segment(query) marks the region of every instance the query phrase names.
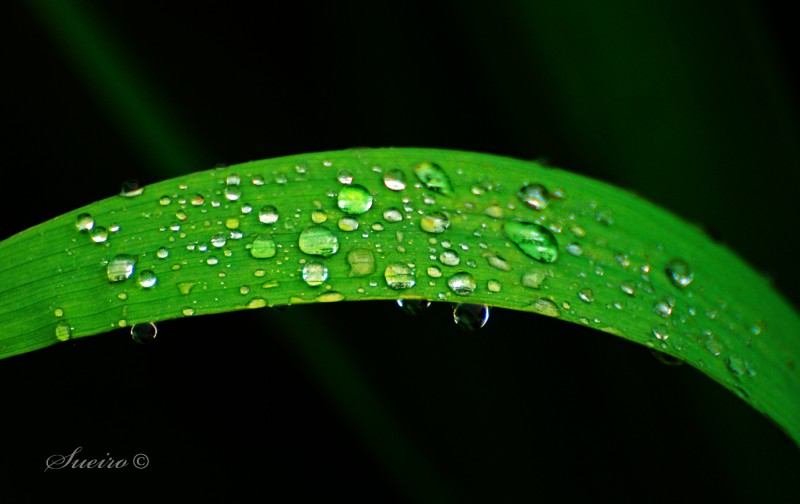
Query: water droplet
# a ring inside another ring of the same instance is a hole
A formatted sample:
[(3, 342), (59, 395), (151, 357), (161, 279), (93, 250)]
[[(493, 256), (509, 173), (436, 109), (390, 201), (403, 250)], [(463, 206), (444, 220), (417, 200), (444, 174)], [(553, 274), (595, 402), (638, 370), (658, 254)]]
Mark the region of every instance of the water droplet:
[(166, 194), (159, 199), (159, 204), (162, 206), (166, 206), (170, 204), (171, 203), (171, 199)]
[(415, 284), (415, 274), (413, 269), (406, 264), (402, 263), (395, 263), (387, 266), (384, 273), (384, 276), (388, 286), (393, 289), (399, 290), (412, 288)]
[(310, 286), (315, 287), (321, 285), (327, 280), (329, 271), (327, 266), (321, 262), (311, 261), (304, 265), (302, 272), (302, 279)]
[(68, 322), (64, 320), (60, 320), (56, 325), (55, 330), (55, 335), (58, 341), (64, 342), (70, 339), (72, 334), (72, 329)]
[(554, 262), (558, 257), (558, 245), (555, 237), (550, 231), (543, 227), (533, 223), (514, 221), (504, 223), (504, 229), (505, 233), (511, 241), (515, 243), (525, 254), (534, 259), (541, 262), (550, 263)]
[(90, 214), (86, 213), (82, 213), (77, 216), (75, 225), (78, 231), (87, 232), (93, 229), (95, 224), (94, 218)]
[(259, 221), (265, 224), (274, 224), (279, 218), (279, 213), (276, 207), (271, 205), (263, 206), (259, 212)]
[(452, 195), (453, 191), (453, 186), (447, 174), (438, 164), (426, 161), (418, 164), (414, 169), (415, 174), (419, 179), (428, 189), (439, 193), (448, 196)]
[(455, 293), (462, 296), (467, 296), (473, 294), (476, 287), (476, 280), (471, 274), (464, 272), (459, 272), (448, 278), (447, 282), (450, 289)]
[(682, 288), (687, 286), (692, 283), (694, 276), (687, 263), (680, 259), (672, 259), (666, 266), (665, 271), (669, 280), (675, 287)]
[(261, 175), (256, 175), (252, 177), (251, 183), (255, 186), (262, 186), (265, 184), (265, 180), (263, 176)]
[(327, 221), (327, 215), (325, 211), (321, 210), (316, 210), (312, 212), (311, 217), (312, 222), (316, 224), (321, 224)]
[(552, 317), (559, 317), (561, 313), (556, 303), (546, 298), (540, 298), (530, 305), (530, 308), (535, 312), (544, 315)]
[(131, 328), (130, 334), (132, 338), (136, 343), (143, 344), (153, 342), (156, 337), (158, 332), (155, 323), (149, 322), (142, 324), (134, 324)]
[(509, 263), (501, 256), (494, 253), (487, 252), (482, 255), (487, 259), (490, 266), (498, 270), (503, 271), (510, 271), (511, 267)]
[(97, 243), (101, 243), (107, 240), (109, 235), (108, 230), (104, 227), (100, 226), (96, 226), (95, 228), (90, 231), (90, 236), (93, 242)]
[(440, 255), (439, 260), (444, 264), (450, 266), (455, 266), (459, 264), (460, 258), (457, 252), (453, 250), (444, 250)]
[(129, 278), (133, 275), (135, 267), (135, 260), (131, 255), (125, 254), (120, 254), (110, 260), (107, 266), (107, 275), (110, 282), (118, 282), (123, 281)]
[(137, 281), (140, 286), (144, 288), (150, 288), (156, 285), (157, 281), (157, 278), (155, 274), (152, 270), (144, 270), (139, 273)]
[(621, 283), (620, 288), (624, 293), (632, 297), (635, 293), (635, 287), (629, 282), (625, 282)]
[(374, 273), (376, 268), (374, 255), (371, 250), (363, 248), (357, 248), (350, 251), (347, 256), (347, 261), (350, 266), (352, 275), (357, 276), (365, 276)]
[(357, 184), (344, 187), (339, 191), (337, 203), (339, 209), (348, 214), (355, 215), (365, 213), (372, 207), (373, 201), (373, 197), (365, 187)]
[(727, 362), (728, 367), (734, 375), (740, 376), (745, 374), (746, 370), (745, 364), (743, 359), (736, 355), (732, 355), (728, 357)]
[(591, 288), (585, 288), (578, 292), (578, 297), (583, 301), (587, 303), (592, 303), (594, 300), (594, 294)]
[(219, 248), (224, 247), (227, 241), (227, 238), (225, 233), (220, 232), (213, 235), (211, 239), (211, 243), (214, 247)]
[(675, 301), (670, 298), (657, 301), (653, 308), (655, 313), (662, 317), (667, 318), (672, 314), (673, 309)]
[(716, 339), (710, 338), (705, 342), (705, 347), (710, 353), (716, 357), (720, 356), (724, 347)]
[(383, 177), (384, 185), (389, 189), (393, 191), (400, 191), (406, 188), (405, 176), (404, 172), (398, 169), (391, 169), (385, 173)]
[(351, 184), (353, 180), (353, 176), (351, 172), (347, 170), (340, 170), (337, 176), (337, 180), (342, 184), (347, 185)]
[(240, 186), (236, 185), (227, 185), (224, 190), (224, 194), (227, 199), (231, 201), (237, 201), (241, 196), (241, 190)]
[(306, 254), (326, 257), (334, 255), (338, 250), (339, 246), (338, 239), (335, 234), (326, 228), (321, 226), (312, 226), (303, 230), (300, 234), (298, 244), (301, 251)]
[(350, 217), (344, 217), (339, 220), (337, 224), (340, 230), (347, 232), (351, 232), (357, 230), (359, 226), (358, 220), (354, 218)]
[(651, 350), (652, 355), (661, 363), (670, 366), (679, 366), (684, 364), (684, 361), (676, 357), (660, 351), (656, 350)]
[(500, 292), (502, 288), (502, 284), (497, 280), (492, 279), (487, 282), (487, 289), (491, 292), (496, 293)]
[(453, 314), (454, 320), (459, 328), (469, 331), (473, 331), (484, 327), (489, 320), (490, 310), (489, 306), (483, 305), (461, 303), (454, 306)]
[(566, 251), (572, 255), (578, 257), (582, 255), (583, 251), (581, 245), (575, 242), (571, 242), (565, 246)]
[(137, 180), (131, 179), (123, 182), (121, 189), (120, 195), (124, 197), (133, 197), (141, 195), (144, 191), (144, 187)]
[(427, 273), (429, 277), (434, 278), (439, 278), (443, 276), (443, 274), (441, 270), (438, 266), (431, 266), (427, 268)]
[(442, 233), (449, 228), (450, 224), (448, 216), (441, 212), (434, 212), (424, 216), (420, 222), (420, 228), (424, 231), (430, 233)]
[(273, 239), (266, 236), (256, 236), (250, 247), (250, 254), (253, 258), (262, 259), (274, 257), (276, 254), (276, 245)]
[(388, 209), (383, 212), (383, 218), (388, 222), (398, 222), (402, 221), (403, 217), (401, 211), (398, 209), (393, 207)]
[(614, 255), (615, 258), (618, 262), (623, 268), (628, 268), (630, 265), (630, 260), (628, 256), (624, 254), (620, 253), (618, 253)]
[(199, 206), (203, 205), (204, 201), (205, 201), (203, 196), (199, 194), (196, 194), (191, 197), (189, 201), (192, 206)]
[(613, 212), (607, 209), (598, 211), (595, 215), (595, 219), (600, 223), (604, 225), (609, 226), (613, 224), (614, 222)]
[(499, 219), (503, 218), (504, 214), (503, 208), (500, 205), (494, 204), (489, 206), (485, 209), (484, 213), (488, 216), (495, 219)]
[(573, 224), (570, 228), (571, 233), (577, 238), (582, 238), (586, 236), (586, 232), (584, 228), (581, 226), (577, 224)]
[(185, 316), (191, 316), (195, 314), (195, 310), (193, 308), (189, 307), (182, 309), (182, 314)]
[(399, 307), (406, 313), (410, 315), (418, 315), (429, 309), (432, 303), (430, 301), (422, 299), (398, 299), (396, 302)]
[(545, 271), (535, 270), (530, 270), (523, 273), (520, 280), (521, 284), (525, 287), (536, 289), (541, 289), (543, 284), (547, 277), (547, 273)]
[(58, 317), (62, 317), (64, 314), (64, 310), (60, 308), (56, 308), (54, 311), (55, 316)]
[(518, 198), (530, 207), (536, 210), (542, 210), (548, 206), (549, 202), (549, 194), (545, 187), (539, 184), (528, 184), (520, 189), (520, 190), (517, 194)]

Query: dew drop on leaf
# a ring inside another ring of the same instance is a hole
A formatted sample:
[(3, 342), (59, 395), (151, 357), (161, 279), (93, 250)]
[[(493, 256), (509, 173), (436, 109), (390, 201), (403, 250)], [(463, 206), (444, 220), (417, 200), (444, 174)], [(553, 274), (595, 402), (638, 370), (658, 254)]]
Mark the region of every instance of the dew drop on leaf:
[(325, 264), (315, 261), (310, 261), (303, 266), (302, 273), (302, 277), (306, 284), (312, 287), (316, 287), (322, 285), (327, 280), (329, 272), (328, 268)]
[(680, 259), (672, 259), (666, 266), (665, 271), (669, 280), (675, 287), (682, 288), (687, 286), (692, 283), (694, 277), (693, 273), (686, 262)]
[(592, 303), (594, 300), (594, 294), (591, 288), (585, 288), (578, 292), (578, 295), (579, 299), (580, 299), (586, 303)]
[(507, 237), (513, 242), (528, 256), (538, 261), (546, 263), (553, 263), (558, 257), (558, 245), (555, 237), (550, 231), (539, 225), (526, 222), (513, 221), (505, 223), (504, 230)]
[(250, 247), (250, 254), (252, 258), (263, 259), (274, 257), (276, 254), (276, 244), (270, 237), (260, 236), (256, 236)]
[(448, 216), (441, 212), (434, 212), (424, 216), (420, 221), (420, 227), (423, 231), (434, 234), (442, 233), (448, 229), (450, 225), (450, 221)]
[(549, 299), (545, 298), (539, 298), (530, 305), (530, 308), (535, 312), (546, 316), (555, 317), (559, 317), (561, 314), (560, 310), (556, 304), (556, 303)]
[(110, 282), (120, 282), (128, 279), (133, 275), (135, 267), (135, 260), (131, 255), (125, 254), (121, 254), (116, 256), (108, 262), (107, 269), (107, 275)]
[(263, 206), (259, 212), (259, 221), (265, 224), (274, 224), (279, 218), (279, 213), (276, 207), (271, 205)]
[(348, 214), (355, 215), (365, 213), (372, 207), (373, 201), (373, 197), (365, 187), (357, 184), (353, 184), (342, 188), (338, 194), (337, 205), (339, 209)]
[(457, 266), (460, 261), (460, 257), (456, 251), (447, 249), (441, 253), (439, 258), (442, 264), (449, 266)]
[(151, 288), (156, 285), (157, 281), (157, 277), (152, 270), (144, 270), (139, 273), (137, 281), (140, 286), (144, 288)]
[(109, 235), (108, 230), (104, 227), (100, 226), (96, 226), (90, 232), (90, 236), (93, 242), (98, 243), (102, 243), (107, 241)]
[(530, 207), (536, 210), (542, 210), (548, 206), (549, 202), (549, 194), (545, 187), (539, 184), (528, 184), (521, 188), (517, 195), (520, 200)]
[(311, 255), (326, 257), (334, 255), (338, 251), (339, 245), (338, 239), (335, 234), (326, 228), (321, 226), (312, 226), (303, 230), (299, 236), (298, 245), (301, 251), (306, 254)]
[(490, 310), (489, 306), (474, 304), (461, 303), (455, 305), (453, 311), (453, 317), (455, 322), (458, 327), (464, 330), (471, 331), (477, 330), (484, 327), (489, 320)]
[(463, 296), (467, 296), (474, 293), (476, 286), (476, 280), (472, 275), (466, 272), (459, 272), (449, 277), (447, 281), (449, 288), (458, 295)]
[(90, 214), (86, 213), (82, 213), (77, 216), (75, 225), (78, 231), (87, 232), (93, 229), (95, 224), (94, 218)]
[(337, 176), (337, 180), (342, 184), (347, 185), (351, 184), (353, 180), (353, 176), (351, 172), (347, 170), (340, 170)]
[(405, 175), (402, 170), (396, 169), (391, 169), (386, 172), (383, 176), (383, 180), (385, 187), (393, 191), (400, 191), (406, 188)]
[(55, 335), (57, 340), (62, 342), (66, 341), (70, 339), (72, 334), (72, 328), (66, 320), (61, 320), (56, 324), (55, 331)]
[(406, 313), (410, 315), (418, 315), (428, 310), (432, 304), (430, 301), (422, 299), (398, 299), (396, 302), (399, 307)]
[(121, 189), (120, 195), (124, 197), (133, 197), (141, 195), (144, 191), (144, 187), (137, 180), (131, 179), (123, 182)]
[(132, 338), (136, 343), (143, 344), (150, 343), (154, 341), (158, 333), (156, 324), (152, 322), (137, 324), (132, 325), (130, 333)]
[(400, 290), (412, 288), (415, 284), (415, 274), (413, 269), (404, 263), (395, 263), (387, 266), (384, 273), (385, 280), (388, 286), (393, 289)]
[(383, 218), (388, 222), (392, 223), (402, 221), (403, 217), (401, 212), (399, 209), (392, 207), (393, 208), (386, 209), (383, 213)]
[(340, 230), (347, 232), (351, 232), (357, 230), (359, 226), (359, 223), (357, 219), (350, 217), (343, 217), (338, 221), (337, 225)]
[(453, 191), (453, 187), (449, 177), (442, 167), (435, 163), (426, 161), (418, 164), (414, 168), (414, 172), (419, 179), (428, 189), (447, 196), (452, 195)]
[(347, 261), (351, 269), (351, 274), (355, 276), (364, 276), (369, 275), (375, 272), (376, 267), (374, 254), (371, 250), (364, 248), (357, 248), (350, 251), (347, 256)]

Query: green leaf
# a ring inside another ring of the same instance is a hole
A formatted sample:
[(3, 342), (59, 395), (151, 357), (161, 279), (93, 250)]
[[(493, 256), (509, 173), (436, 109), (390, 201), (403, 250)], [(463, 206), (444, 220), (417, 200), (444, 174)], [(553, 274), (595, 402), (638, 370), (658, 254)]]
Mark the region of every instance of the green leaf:
[(85, 206), (18, 234), (0, 243), (0, 357), (9, 357), (57, 343), (139, 324), (238, 310), (321, 302), (414, 299), (483, 305), (530, 312), (574, 322), (640, 343), (693, 365), (774, 420), (796, 440), (800, 441), (800, 379), (796, 370), (800, 349), (798, 313), (757, 273), (694, 226), (625, 191), (591, 179), (534, 163), (475, 153), (421, 149), (377, 149), (317, 153), (246, 163), (163, 181)]

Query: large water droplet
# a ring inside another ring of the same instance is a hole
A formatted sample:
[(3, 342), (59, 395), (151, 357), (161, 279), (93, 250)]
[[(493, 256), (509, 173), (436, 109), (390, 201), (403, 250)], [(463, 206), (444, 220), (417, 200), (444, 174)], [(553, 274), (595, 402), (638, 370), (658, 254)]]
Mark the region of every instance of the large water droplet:
[(522, 201), (530, 207), (536, 210), (542, 210), (548, 206), (549, 202), (549, 194), (545, 187), (539, 184), (528, 184), (520, 189), (517, 195), (521, 201)]
[(391, 169), (386, 172), (383, 177), (384, 185), (389, 189), (393, 191), (400, 191), (406, 188), (405, 175), (402, 170), (396, 169)]
[(303, 230), (300, 234), (298, 244), (301, 251), (306, 254), (326, 257), (334, 255), (338, 250), (339, 246), (338, 239), (335, 234), (326, 228), (321, 226), (312, 226)]
[(327, 266), (321, 262), (311, 261), (304, 265), (302, 272), (302, 279), (310, 286), (315, 287), (321, 285), (327, 280), (329, 271)]
[(339, 209), (348, 214), (355, 215), (365, 213), (372, 207), (373, 201), (372, 196), (364, 186), (355, 184), (344, 187), (339, 191), (337, 203)]
[(415, 274), (413, 269), (406, 264), (402, 263), (395, 263), (387, 266), (384, 273), (385, 280), (390, 288), (399, 290), (411, 288), (415, 285)]
[(132, 325), (130, 333), (132, 338), (135, 342), (140, 344), (149, 343), (154, 341), (158, 333), (155, 323), (150, 322), (146, 323)]
[(505, 233), (511, 241), (515, 243), (525, 254), (540, 262), (551, 263), (555, 261), (558, 257), (558, 245), (555, 237), (550, 231), (543, 227), (536, 224), (525, 222), (512, 221), (505, 223), (504, 228)]
[(686, 262), (680, 259), (672, 259), (666, 266), (665, 271), (669, 280), (675, 287), (682, 288), (688, 286), (693, 280), (694, 275)]
[(397, 304), (404, 312), (410, 315), (417, 315), (429, 309), (432, 303), (430, 301), (421, 299), (397, 299)]
[(374, 273), (376, 268), (374, 255), (371, 250), (363, 248), (357, 248), (350, 251), (347, 256), (347, 261), (350, 266), (352, 275), (357, 276), (365, 276)]
[(425, 232), (437, 234), (442, 233), (448, 229), (450, 225), (450, 221), (447, 215), (441, 212), (434, 212), (424, 216), (420, 221), (420, 228)]
[(78, 231), (87, 232), (93, 229), (95, 224), (95, 220), (90, 214), (86, 213), (82, 213), (77, 216), (75, 225)]
[(250, 254), (253, 258), (262, 259), (274, 257), (276, 254), (276, 244), (271, 238), (264, 236), (256, 236), (250, 248)]
[(450, 179), (442, 167), (435, 163), (425, 161), (415, 166), (414, 171), (419, 180), (429, 189), (447, 196), (452, 195), (453, 191), (453, 187)]
[(107, 275), (110, 282), (118, 282), (123, 281), (129, 278), (133, 275), (135, 267), (135, 260), (131, 255), (125, 254), (120, 254), (110, 260), (107, 266)]
[(471, 274), (464, 272), (459, 272), (448, 278), (447, 282), (450, 289), (455, 293), (462, 296), (467, 296), (474, 293), (476, 286), (476, 280)]
[(454, 306), (453, 314), (454, 320), (459, 328), (469, 331), (473, 331), (481, 328), (485, 326), (489, 319), (490, 309), (488, 305), (482, 305), (461, 303)]
[(279, 218), (279, 213), (276, 207), (271, 205), (263, 206), (259, 212), (259, 221), (265, 224), (274, 224)]

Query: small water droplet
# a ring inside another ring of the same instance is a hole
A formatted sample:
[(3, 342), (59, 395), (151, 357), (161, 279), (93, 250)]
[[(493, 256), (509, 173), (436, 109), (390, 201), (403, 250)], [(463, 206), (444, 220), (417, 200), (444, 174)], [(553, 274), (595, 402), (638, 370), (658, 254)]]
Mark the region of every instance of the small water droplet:
[(669, 280), (675, 287), (682, 288), (687, 286), (692, 283), (694, 277), (693, 273), (686, 262), (680, 259), (672, 259), (666, 266), (665, 271)]
[(376, 267), (374, 254), (371, 250), (364, 248), (357, 248), (350, 251), (347, 256), (347, 261), (351, 269), (351, 274), (355, 276), (365, 276), (374, 273)]
[(426, 161), (415, 166), (414, 171), (416, 175), (419, 179), (428, 189), (447, 196), (453, 195), (453, 187), (450, 179), (442, 167), (435, 163)]
[(578, 257), (582, 255), (583, 251), (581, 245), (575, 242), (571, 242), (565, 246), (566, 251), (572, 255)]
[(140, 286), (144, 288), (151, 288), (156, 285), (157, 281), (157, 277), (152, 270), (144, 270), (139, 273), (137, 281)]
[(192, 206), (202, 206), (205, 201), (204, 197), (200, 194), (196, 194), (191, 197), (189, 201)]
[(535, 312), (546, 316), (555, 317), (559, 317), (561, 314), (560, 310), (556, 304), (556, 303), (549, 299), (545, 298), (540, 298), (530, 305), (530, 308)]
[(120, 254), (110, 260), (107, 266), (107, 275), (110, 282), (118, 282), (126, 280), (133, 275), (135, 267), (135, 260), (131, 255), (125, 254)]
[(90, 231), (90, 236), (93, 242), (97, 243), (101, 243), (107, 240), (109, 235), (108, 230), (104, 227), (100, 226), (96, 226), (95, 228)]
[(520, 189), (520, 190), (517, 194), (518, 198), (530, 207), (536, 210), (542, 210), (548, 206), (549, 202), (549, 194), (545, 187), (539, 184), (528, 184)]
[(144, 191), (144, 187), (136, 179), (130, 179), (123, 182), (121, 189), (120, 195), (124, 197), (133, 197), (141, 195)]
[(618, 253), (614, 255), (614, 257), (623, 268), (628, 268), (630, 265), (630, 260), (628, 256), (624, 254), (620, 253)]
[(373, 197), (365, 187), (357, 184), (353, 184), (342, 188), (338, 194), (337, 204), (339, 209), (348, 214), (355, 215), (365, 213), (372, 207), (373, 201)]
[(629, 282), (625, 282), (621, 283), (620, 288), (624, 293), (632, 297), (635, 293), (635, 287)]
[(595, 219), (600, 223), (607, 226), (611, 226), (614, 222), (613, 212), (607, 209), (598, 211), (595, 215)]
[(55, 316), (58, 317), (62, 317), (64, 314), (64, 310), (60, 308), (56, 308), (54, 311)]
[(492, 279), (487, 282), (487, 287), (488, 291), (495, 293), (497, 293), (501, 291), (502, 290), (502, 286), (501, 282), (497, 280)]
[(256, 175), (252, 177), (251, 183), (255, 186), (263, 186), (265, 183), (265, 178), (261, 175)]
[(340, 170), (337, 176), (337, 180), (342, 184), (347, 185), (351, 184), (353, 180), (353, 176), (351, 172), (347, 170)]
[(93, 229), (95, 224), (94, 218), (90, 214), (86, 213), (82, 213), (77, 216), (75, 225), (78, 231), (87, 232)]
[(146, 323), (133, 325), (130, 332), (132, 339), (137, 343), (141, 344), (150, 343), (154, 341), (158, 333), (155, 323), (150, 322)]
[(55, 335), (57, 340), (62, 342), (66, 341), (70, 339), (72, 335), (72, 329), (69, 323), (65, 320), (61, 320), (56, 324), (55, 331)]
[(402, 221), (403, 217), (401, 211), (394, 207), (388, 209), (383, 212), (383, 217), (386, 221), (391, 223), (398, 222)]
[(499, 219), (503, 218), (504, 214), (503, 208), (500, 205), (494, 204), (489, 206), (485, 209), (484, 213), (488, 216), (495, 219)]
[(504, 271), (510, 271), (511, 267), (509, 263), (501, 256), (494, 253), (488, 252), (483, 254), (483, 255), (487, 260), (490, 266), (497, 270)]
[(521, 284), (525, 287), (536, 289), (542, 289), (543, 284), (547, 277), (547, 273), (545, 271), (535, 270), (530, 270), (523, 273), (520, 280)]
[(438, 233), (442, 233), (448, 229), (450, 225), (450, 221), (448, 216), (441, 212), (434, 212), (424, 216), (420, 221), (420, 227), (423, 231), (436, 234)]
[(399, 290), (412, 288), (415, 284), (415, 274), (413, 269), (406, 264), (402, 263), (395, 263), (387, 266), (384, 273), (384, 276), (388, 286), (393, 289)]
[(326, 257), (334, 255), (338, 251), (339, 245), (338, 239), (335, 234), (326, 228), (321, 226), (312, 226), (303, 230), (299, 235), (298, 245), (301, 251), (306, 254)]
[(584, 228), (581, 226), (577, 224), (573, 224), (570, 228), (571, 233), (577, 238), (582, 238), (586, 236), (586, 232)]
[(578, 297), (583, 301), (587, 303), (592, 303), (594, 300), (594, 294), (592, 289), (588, 288), (585, 288), (578, 292)]
[(453, 250), (448, 250), (443, 251), (440, 255), (439, 259), (440, 259), (441, 263), (450, 266), (455, 266), (459, 264), (460, 258), (457, 252)]
[(274, 224), (279, 218), (279, 213), (276, 207), (271, 205), (263, 206), (259, 212), (259, 221), (265, 224)]
[(321, 210), (316, 210), (312, 212), (311, 217), (312, 222), (316, 224), (321, 224), (327, 221), (327, 215), (325, 211)]
[(227, 241), (226, 233), (219, 232), (213, 235), (211, 239), (211, 243), (214, 247), (219, 248), (224, 247)]
[(340, 230), (347, 232), (351, 232), (357, 230), (359, 226), (359, 223), (357, 219), (350, 217), (344, 217), (339, 220), (337, 224)]
[(720, 356), (724, 347), (716, 339), (710, 338), (705, 342), (705, 347), (710, 353), (716, 357)]
[(422, 299), (398, 299), (396, 302), (399, 307), (406, 313), (410, 315), (418, 315), (428, 310), (432, 304), (430, 301)]
[(195, 310), (193, 308), (189, 307), (182, 309), (182, 314), (185, 316), (191, 316), (195, 314)]
[(448, 278), (447, 282), (450, 289), (455, 293), (462, 296), (467, 296), (474, 293), (476, 286), (476, 280), (471, 274), (464, 272), (459, 272)]
[(400, 191), (406, 188), (405, 176), (404, 172), (398, 169), (391, 169), (386, 172), (383, 177), (383, 181), (385, 186), (389, 189), (393, 191)]
[(230, 201), (234, 201), (238, 200), (241, 196), (241, 189), (239, 185), (229, 185), (225, 187), (224, 192), (225, 197)]
[(674, 299), (669, 298), (665, 298), (660, 300), (656, 302), (653, 309), (655, 313), (662, 317), (667, 318), (671, 316), (675, 302)]
[(159, 199), (159, 204), (162, 206), (166, 206), (170, 204), (171, 202), (171, 200), (169, 196), (165, 195)]
[(742, 358), (736, 355), (732, 355), (728, 357), (727, 362), (728, 367), (733, 374), (737, 376), (745, 375), (746, 369), (744, 361)]
[(255, 237), (250, 247), (250, 254), (253, 258), (262, 259), (270, 258), (276, 256), (276, 245), (273, 239), (266, 236), (259, 236), (261, 235)]
[(477, 330), (485, 326), (489, 319), (490, 311), (489, 306), (475, 304), (459, 303), (454, 306), (453, 315), (454, 320), (459, 328), (469, 331)]
[(311, 261), (304, 265), (302, 272), (302, 279), (310, 286), (315, 287), (321, 285), (327, 280), (329, 271), (327, 266), (321, 262)]
[(504, 229), (506, 236), (520, 248), (525, 254), (534, 259), (541, 262), (550, 263), (554, 262), (558, 257), (558, 245), (555, 237), (550, 231), (543, 227), (533, 223), (514, 221), (504, 223)]
[(431, 266), (427, 268), (427, 273), (429, 277), (434, 278), (439, 278), (443, 276), (443, 274), (441, 270), (438, 266)]

